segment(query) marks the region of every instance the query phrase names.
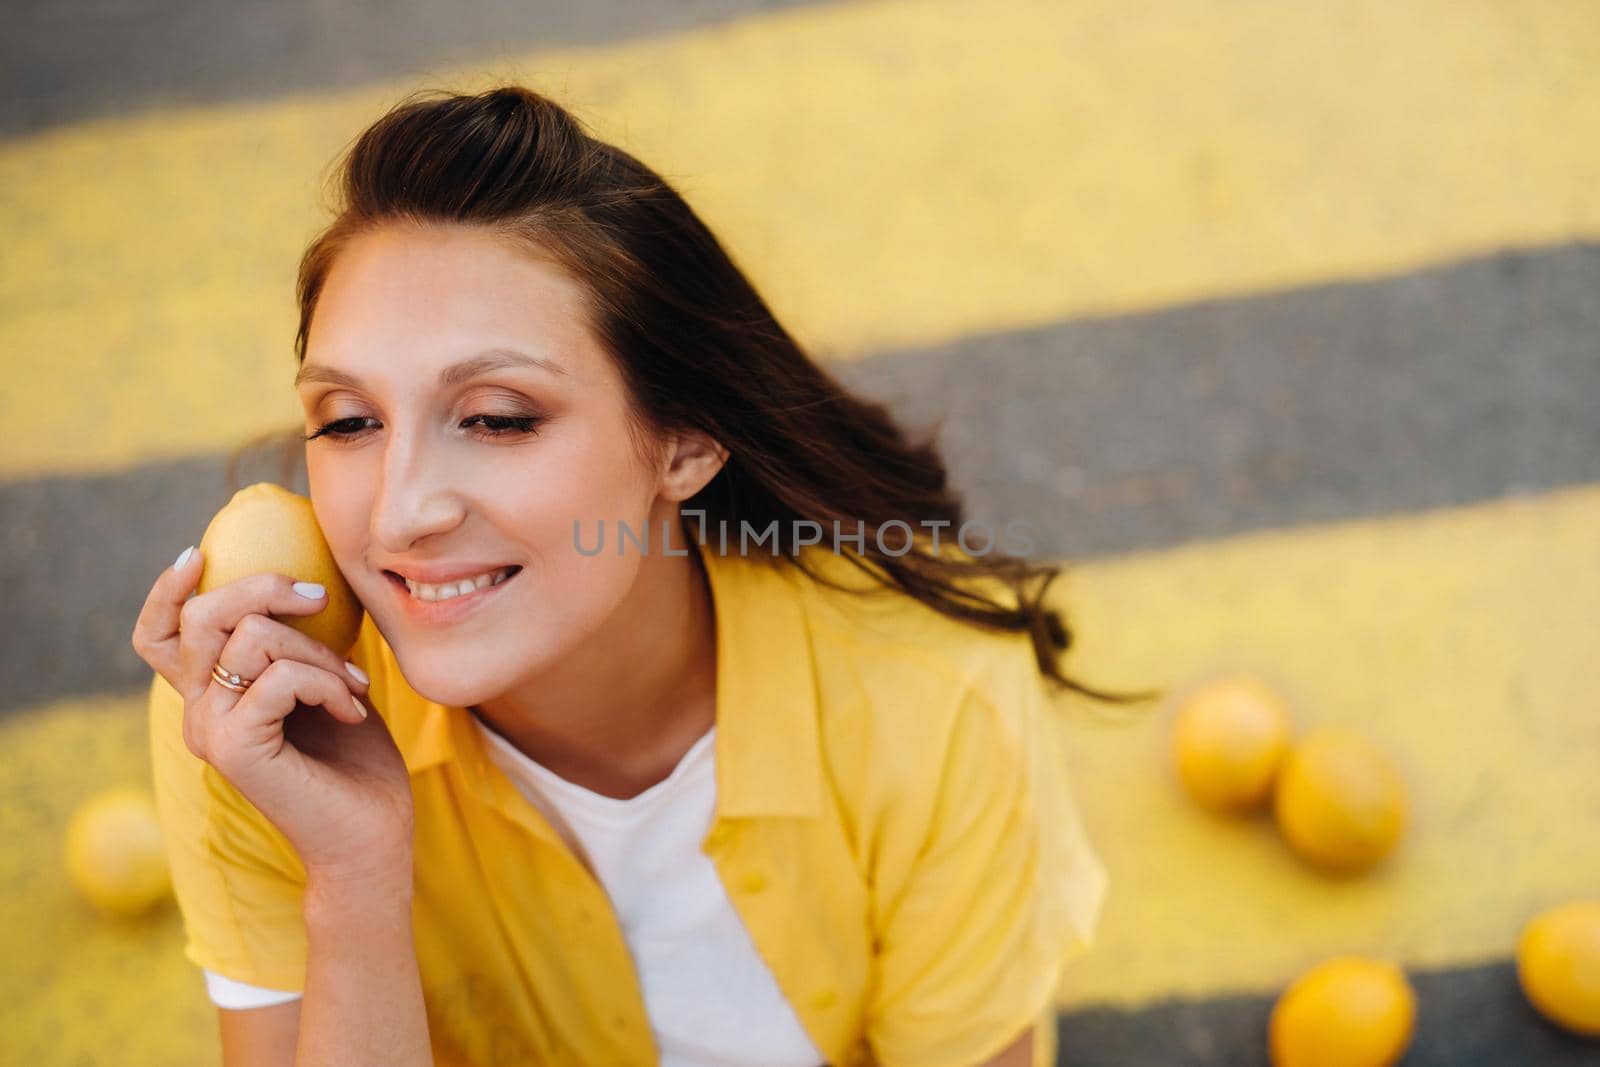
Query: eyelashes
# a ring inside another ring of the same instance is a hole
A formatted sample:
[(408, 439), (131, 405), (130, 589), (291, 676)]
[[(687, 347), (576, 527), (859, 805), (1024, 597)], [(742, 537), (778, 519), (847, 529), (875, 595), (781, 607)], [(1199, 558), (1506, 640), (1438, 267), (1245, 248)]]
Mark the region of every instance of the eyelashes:
[[(480, 424), (478, 428), (472, 431), (472, 436), (487, 440), (497, 439), (535, 433), (543, 420), (539, 417), (490, 415), (486, 414), (469, 417), (461, 422), (464, 427), (476, 423)], [(339, 440), (349, 440), (359, 436), (372, 427), (356, 425), (378, 421), (367, 417), (350, 417), (327, 422), (310, 434), (302, 434), (301, 439), (308, 442), (323, 437)]]
[(332, 421), (324, 424), (312, 433), (303, 435), (301, 440), (310, 441), (325, 436), (340, 438), (354, 436), (356, 431), (342, 430), (337, 428), (348, 424), (368, 421), (363, 418), (348, 418)]

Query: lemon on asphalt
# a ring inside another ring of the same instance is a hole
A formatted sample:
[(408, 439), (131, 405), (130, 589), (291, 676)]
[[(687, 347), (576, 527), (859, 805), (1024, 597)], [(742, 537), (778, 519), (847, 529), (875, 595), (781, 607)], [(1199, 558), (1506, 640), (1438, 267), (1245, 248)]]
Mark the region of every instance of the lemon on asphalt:
[(1537, 1010), (1552, 1022), (1582, 1036), (1600, 1037), (1600, 900), (1577, 900), (1549, 909), (1528, 922), (1519, 939), (1516, 956), (1518, 978), (1525, 995)]
[(1286, 701), (1267, 684), (1248, 675), (1236, 674), (1204, 682), (1184, 698), (1174, 717), (1171, 735), (1171, 752), (1178, 776), (1189, 795), (1205, 808), (1222, 813), (1239, 813), (1258, 809), (1266, 803), (1291, 739), (1292, 725)]
[(69, 880), (92, 905), (109, 914), (132, 917), (144, 912), (170, 895), (170, 876), (158, 817), (152, 797), (143, 789), (127, 787), (103, 791), (77, 807), (69, 823), (65, 840), (65, 862)]
[(1274, 789), (1274, 813), (1279, 830), (1293, 851), (1318, 868), (1337, 874), (1353, 874), (1371, 867), (1387, 856), (1401, 838), (1407, 819), (1406, 793), (1400, 774), (1382, 751), (1354, 730), (1324, 726), (1313, 731), (1291, 748)]
[(1342, 955), (1324, 961), (1296, 978), (1275, 1003), (1269, 1022), (1269, 1048), (1273, 1067), (1386, 1067), (1399, 1061), (1413, 1040), (1417, 1007), (1415, 993), (1401, 969), (1390, 961)]
[(300, 581), (321, 583), (328, 597), (322, 611), (309, 615), (289, 615), (272, 617), (318, 640), (340, 655), (346, 655), (357, 639), (363, 614), (362, 606), (340, 572), (318, 524), (310, 500), (274, 484), (263, 482), (241, 488), (211, 520), (198, 546), (203, 555), (203, 570), (197, 590), (202, 593), (247, 576), (263, 573), (282, 573)]

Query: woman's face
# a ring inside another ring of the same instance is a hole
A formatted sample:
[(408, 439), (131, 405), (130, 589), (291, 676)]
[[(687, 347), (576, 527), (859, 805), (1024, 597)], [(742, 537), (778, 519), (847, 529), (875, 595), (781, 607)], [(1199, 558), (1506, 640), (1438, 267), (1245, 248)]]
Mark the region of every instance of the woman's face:
[[(378, 229), (355, 239), (337, 256), (316, 306), (298, 388), (309, 433), (332, 427), (307, 443), (306, 456), (313, 507), (337, 563), (393, 650), (408, 681), (423, 697), (452, 706), (472, 706), (506, 692), (594, 632), (625, 597), (643, 560), (635, 544), (619, 556), (614, 543), (619, 519), (638, 532), (651, 517), (651, 555), (658, 553), (661, 519), (659, 475), (638, 458), (628, 433), (624, 382), (586, 325), (583, 291), (562, 269), (487, 233), (463, 227)], [(504, 583), (456, 599), (425, 602), (397, 576), (428, 581), (468, 578), (507, 567), (522, 568)], [(592, 550), (603, 518), (607, 551), (584, 556), (575, 549), (574, 521), (582, 522), (583, 544)], [(469, 366), (487, 353), (493, 366)], [(510, 351), (540, 362), (524, 364)]]

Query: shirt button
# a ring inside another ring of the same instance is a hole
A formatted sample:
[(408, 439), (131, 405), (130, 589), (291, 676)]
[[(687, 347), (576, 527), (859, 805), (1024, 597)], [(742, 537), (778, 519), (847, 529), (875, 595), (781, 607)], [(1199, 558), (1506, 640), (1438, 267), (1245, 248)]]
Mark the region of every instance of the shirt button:
[(811, 998), (811, 1002), (814, 1007), (818, 1009), (826, 1009), (834, 1005), (837, 1000), (837, 995), (834, 990), (829, 989), (816, 992)]
[(744, 891), (751, 893), (759, 892), (767, 886), (768, 882), (766, 875), (759, 871), (748, 871), (741, 877), (740, 886)]
[(729, 834), (728, 828), (724, 825), (719, 825), (711, 829), (704, 841), (705, 847), (713, 849), (719, 847), (726, 842)]

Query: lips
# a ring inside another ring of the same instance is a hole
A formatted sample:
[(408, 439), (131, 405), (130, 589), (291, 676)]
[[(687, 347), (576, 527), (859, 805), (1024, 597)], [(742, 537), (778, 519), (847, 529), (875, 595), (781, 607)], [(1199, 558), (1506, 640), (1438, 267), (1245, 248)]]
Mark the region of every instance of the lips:
[(449, 600), (468, 595), (478, 590), (499, 585), (516, 574), (521, 568), (515, 564), (482, 571), (473, 576), (436, 582), (425, 582), (392, 572), (388, 572), (404, 582), (410, 595), (420, 600), (431, 602)]
[(482, 572), (477, 577), (433, 584), (412, 582), (397, 572), (385, 570), (384, 575), (396, 590), (407, 609), (420, 618), (432, 621), (444, 621), (460, 614), (513, 580), (524, 569), (519, 565), (510, 565)]

